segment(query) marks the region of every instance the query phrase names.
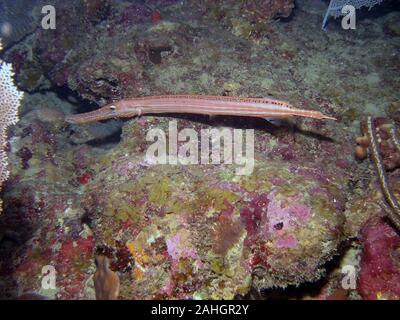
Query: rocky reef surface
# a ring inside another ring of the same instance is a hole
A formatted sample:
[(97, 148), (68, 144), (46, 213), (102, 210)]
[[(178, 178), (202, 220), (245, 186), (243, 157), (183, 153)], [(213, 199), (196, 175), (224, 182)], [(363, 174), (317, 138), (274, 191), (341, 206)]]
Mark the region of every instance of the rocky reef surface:
[[(399, 235), (386, 219), (382, 205), (384, 201), (371, 163), (354, 158), (355, 139), (360, 133), (360, 120), (369, 114), (395, 120), (398, 110), (390, 103), (399, 101), (400, 73), (399, 55), (400, 39), (396, 26), (400, 13), (389, 6), (379, 17), (363, 16), (355, 30), (342, 30), (338, 21), (330, 23), (328, 32), (319, 31), (325, 6), (310, 0), (298, 1), (295, 9), (292, 1), (147, 1), (141, 2), (97, 0), (93, 1), (54, 1), (57, 11), (57, 29), (37, 31), (7, 49), (5, 58), (14, 65), (19, 86), (28, 92), (21, 110), (21, 120), (10, 133), (9, 151), (11, 176), (4, 188), (4, 212), (0, 218), (0, 297), (11, 298), (32, 292), (56, 299), (91, 299), (95, 297), (93, 281), (95, 254), (109, 257), (111, 270), (120, 275), (120, 299), (218, 299), (249, 298), (358, 299), (399, 299)], [(275, 126), (261, 119), (225, 117), (175, 116), (147, 117), (82, 125), (67, 125), (63, 115), (92, 110), (105, 103), (127, 97), (180, 93), (271, 97), (289, 101), (299, 108), (319, 110), (338, 118), (338, 122), (294, 119)], [(174, 165), (153, 163), (145, 156), (150, 144), (146, 136), (150, 129), (168, 130), (172, 122), (178, 129), (191, 128), (199, 135), (203, 129), (254, 129), (254, 167), (250, 175), (237, 175), (233, 164)], [(42, 287), (43, 266), (53, 266), (56, 271), (56, 288)], [(355, 270), (356, 285), (343, 289), (343, 271), (349, 266)], [(389, 174), (394, 194), (400, 195), (399, 174), (395, 165)]]

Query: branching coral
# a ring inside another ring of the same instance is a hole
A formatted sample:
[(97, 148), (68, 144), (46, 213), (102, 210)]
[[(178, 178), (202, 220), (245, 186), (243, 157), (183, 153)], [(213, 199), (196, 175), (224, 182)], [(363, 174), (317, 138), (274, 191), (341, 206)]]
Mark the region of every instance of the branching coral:
[[(16, 87), (12, 78), (14, 74), (13, 75), (12, 65), (0, 60), (0, 191), (2, 184), (9, 176), (7, 155), (4, 150), (7, 142), (7, 130), (10, 125), (15, 124), (18, 120), (18, 110), (23, 94)], [(2, 49), (1, 40), (0, 42), (0, 52)], [(0, 199), (0, 213), (2, 203)]]

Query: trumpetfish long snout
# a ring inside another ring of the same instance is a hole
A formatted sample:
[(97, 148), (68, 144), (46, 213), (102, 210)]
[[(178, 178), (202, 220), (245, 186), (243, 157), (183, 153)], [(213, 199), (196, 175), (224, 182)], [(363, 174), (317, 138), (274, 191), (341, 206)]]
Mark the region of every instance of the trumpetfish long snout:
[(299, 109), (295, 108), (287, 102), (271, 99), (255, 98), (247, 98), (222, 96), (182, 95), (165, 95), (161, 96), (153, 96), (125, 99), (105, 106), (97, 110), (85, 113), (66, 116), (65, 120), (70, 123), (79, 124), (115, 118), (124, 118), (152, 114), (176, 113), (210, 115), (220, 115), (239, 116), (269, 118), (287, 118), (293, 116), (297, 116), (323, 120), (336, 120), (336, 118), (325, 115), (318, 111)]

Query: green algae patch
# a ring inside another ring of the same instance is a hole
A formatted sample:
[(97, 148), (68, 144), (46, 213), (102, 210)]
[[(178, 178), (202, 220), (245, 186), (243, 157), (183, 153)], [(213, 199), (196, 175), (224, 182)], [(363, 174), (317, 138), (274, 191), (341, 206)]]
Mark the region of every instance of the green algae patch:
[(158, 206), (160, 206), (165, 205), (171, 194), (171, 180), (168, 178), (162, 178), (157, 182), (156, 182), (154, 186), (149, 187), (149, 200), (154, 204)]
[(253, 25), (248, 21), (240, 18), (233, 18), (232, 20), (231, 18), (232, 29), (232, 33), (237, 36), (242, 38), (249, 39), (254, 29)]
[(232, 203), (238, 199), (238, 197), (235, 193), (221, 189), (215, 188), (211, 188), (201, 191), (200, 191), (198, 199), (199, 204), (202, 203), (204, 204), (201, 206), (211, 207), (214, 211), (218, 212), (226, 208), (227, 203)]

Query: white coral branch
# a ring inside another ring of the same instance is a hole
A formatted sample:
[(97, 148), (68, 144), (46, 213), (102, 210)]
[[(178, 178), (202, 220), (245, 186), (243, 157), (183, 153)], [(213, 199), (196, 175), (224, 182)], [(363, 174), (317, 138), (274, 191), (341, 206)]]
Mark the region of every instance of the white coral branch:
[[(18, 110), (21, 103), (21, 99), (23, 98), (23, 92), (19, 91), (17, 87), (15, 86), (13, 78), (14, 74), (11, 64), (5, 62), (0, 59), (0, 192), (3, 182), (9, 177), (7, 153), (4, 151), (7, 141), (8, 126), (15, 124), (18, 120)], [(0, 52), (2, 49), (1, 38), (0, 40)], [(0, 213), (2, 203), (0, 199)]]

